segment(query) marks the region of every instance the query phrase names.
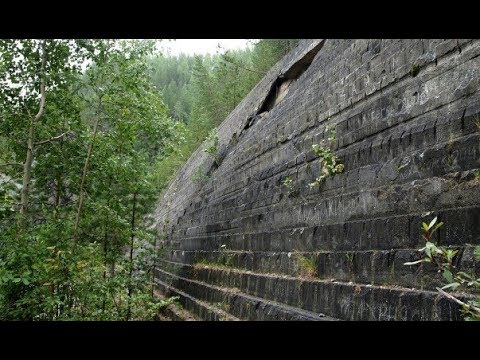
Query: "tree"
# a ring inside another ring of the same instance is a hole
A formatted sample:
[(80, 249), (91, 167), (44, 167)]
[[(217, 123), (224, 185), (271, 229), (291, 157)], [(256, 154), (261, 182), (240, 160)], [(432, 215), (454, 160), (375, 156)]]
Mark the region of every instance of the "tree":
[[(166, 304), (150, 298), (151, 278), (147, 273), (149, 262), (137, 260), (133, 248), (153, 240), (153, 234), (148, 231), (144, 214), (150, 211), (156, 192), (152, 184), (152, 169), (165, 144), (173, 137), (176, 128), (167, 114), (167, 109), (150, 80), (146, 56), (153, 50), (152, 42), (97, 40), (75, 67), (70, 66), (75, 54), (73, 43), (65, 40), (54, 43), (59, 47), (69, 43), (69, 51), (60, 52), (46, 40), (45, 80), (37, 79), (38, 97), (31, 97), (26, 107), (12, 106), (15, 102), (25, 104), (19, 90), (11, 97), (6, 96), (16, 89), (11, 80), (3, 82), (3, 103), (1, 143), (9, 154), (1, 161), (16, 162), (24, 156), (25, 143), (31, 143), (30, 174), (30, 190), (26, 192), (26, 200), (15, 206), (16, 196), (10, 185), (2, 187), (2, 194), (12, 203), (1, 212), (8, 218), (19, 216), (32, 221), (3, 222), (0, 234), (0, 319), (135, 319), (154, 316), (155, 309)], [(16, 61), (16, 42), (4, 42), (1, 66), (6, 68), (6, 79), (18, 73)], [(43, 101), (45, 105), (42, 116), (18, 125), (13, 118)], [(5, 165), (8, 181), (14, 185), (15, 165)], [(28, 81), (27, 71), (42, 69), (41, 65), (25, 65), (24, 76)], [(64, 67), (58, 66), (55, 73), (47, 70), (63, 59), (67, 62)], [(43, 57), (43, 46), (39, 46), (33, 59)], [(26, 80), (26, 87), (36, 88)], [(86, 68), (82, 73), (80, 64)], [(5, 131), (12, 130), (9, 137)]]
[[(13, 124), (19, 119), (23, 119), (21, 126), (15, 130), (26, 131), (26, 153), (23, 168), (20, 212), (24, 219), (28, 211), (30, 186), (35, 147), (50, 141), (61, 139), (66, 134), (60, 134), (47, 139), (35, 142), (35, 135), (39, 122), (44, 117), (47, 98), (47, 93), (51, 91), (60, 92), (68, 86), (70, 78), (78, 73), (82, 62), (86, 60), (92, 48), (91, 43), (85, 41), (51, 40), (45, 39), (41, 40), (0, 40), (0, 50), (3, 76), (0, 81), (0, 103), (4, 110), (2, 116), (3, 128), (14, 130)], [(35, 116), (33, 111), (37, 107)]]

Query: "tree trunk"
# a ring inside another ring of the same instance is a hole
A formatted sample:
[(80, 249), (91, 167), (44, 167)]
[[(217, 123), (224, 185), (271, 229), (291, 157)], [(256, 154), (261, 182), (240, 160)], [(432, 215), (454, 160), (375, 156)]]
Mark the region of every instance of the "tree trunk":
[[(104, 264), (103, 279), (104, 283), (106, 283), (107, 273), (107, 257), (108, 249), (107, 245), (108, 235), (107, 230), (105, 230), (104, 239), (103, 249), (104, 255)], [(106, 312), (105, 311), (106, 305), (106, 293), (105, 291), (103, 295), (102, 308), (102, 313)]]
[(129, 274), (128, 297), (128, 307), (126, 319), (127, 321), (130, 320), (131, 314), (131, 302), (132, 286), (133, 264), (133, 251), (134, 247), (135, 227), (135, 220), (136, 204), (136, 200), (137, 194), (138, 193), (134, 192), (133, 197), (132, 219), (131, 220), (131, 241), (130, 245), (129, 264)]
[(84, 197), (84, 189), (88, 167), (91, 156), (93, 149), (94, 144), (98, 130), (99, 118), (97, 114), (94, 125), (94, 131), (92, 139), (89, 145), (83, 169), (80, 187), (79, 194), (79, 200), (74, 231), (74, 242), (76, 243), (78, 239), (78, 232), (82, 209)]
[(32, 168), (34, 147), (34, 135), (35, 125), (41, 118), (44, 114), (45, 110), (46, 95), (45, 86), (45, 71), (47, 55), (46, 52), (46, 40), (43, 40), (41, 47), (41, 66), (40, 73), (41, 71), (40, 88), (40, 99), (39, 110), (35, 117), (30, 122), (27, 143), (27, 150), (26, 159), (24, 165), (22, 186), (21, 195), (21, 205), (20, 212), (24, 220), (28, 211), (29, 189)]
[(55, 214), (57, 214), (59, 205), (60, 205), (61, 194), (62, 180), (61, 174), (60, 171), (57, 175), (56, 184), (56, 191), (54, 208)]
[[(57, 170), (56, 183), (56, 190), (55, 197), (54, 210), (55, 218), (57, 217), (58, 213), (58, 209), (60, 205), (61, 200), (62, 182), (62, 175), (61, 171)], [(63, 138), (60, 143), (60, 148), (62, 152), (63, 149)]]

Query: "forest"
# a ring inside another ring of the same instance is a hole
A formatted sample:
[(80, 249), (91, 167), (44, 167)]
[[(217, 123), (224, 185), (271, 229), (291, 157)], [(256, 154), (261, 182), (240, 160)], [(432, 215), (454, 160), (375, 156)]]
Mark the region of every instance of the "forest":
[(157, 253), (157, 237), (152, 220), (149, 216), (159, 195), (190, 155), (224, 119), (276, 62), (296, 45), (296, 40), (260, 39), (244, 50), (227, 51), (213, 55), (164, 57), (156, 48), (154, 40), (66, 40), (51, 39), (0, 40), (0, 320), (151, 320), (156, 318), (159, 310), (177, 299), (156, 297), (152, 275)]

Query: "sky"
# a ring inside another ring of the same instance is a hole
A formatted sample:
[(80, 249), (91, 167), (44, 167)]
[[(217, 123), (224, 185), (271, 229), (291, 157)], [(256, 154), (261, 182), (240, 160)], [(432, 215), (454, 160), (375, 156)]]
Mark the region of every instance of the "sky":
[(165, 55), (177, 56), (181, 53), (189, 55), (198, 54), (203, 55), (207, 53), (214, 54), (218, 52), (218, 44), (225, 50), (243, 49), (250, 45), (247, 39), (177, 39), (175, 40), (165, 40), (161, 41), (159, 47)]

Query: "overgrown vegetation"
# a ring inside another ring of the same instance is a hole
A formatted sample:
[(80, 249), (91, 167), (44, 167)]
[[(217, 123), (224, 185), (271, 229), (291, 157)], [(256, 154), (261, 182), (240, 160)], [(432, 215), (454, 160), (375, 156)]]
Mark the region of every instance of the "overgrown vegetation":
[(149, 223), (144, 215), (149, 212), (158, 193), (153, 182), (154, 173), (152, 165), (158, 160), (166, 143), (175, 141), (175, 123), (168, 117), (167, 109), (148, 76), (147, 56), (153, 52), (154, 43), (146, 41), (78, 40), (4, 40), (0, 41), (0, 142), (2, 149), (0, 156), (1, 185), (0, 226), (0, 319), (35, 320), (111, 320), (152, 319), (159, 308), (168, 304), (151, 296), (151, 275), (155, 250), (146, 244), (154, 242), (154, 234), (148, 230)]
[[(446, 246), (439, 246), (433, 239), (434, 233), (445, 223), (441, 222), (437, 222), (438, 218), (436, 217), (429, 223), (422, 223), (422, 236), (426, 243), (419, 251), (423, 253), (423, 257), (419, 260), (405, 263), (404, 265), (416, 265), (422, 263), (432, 263), (442, 275), (447, 284), (441, 288), (436, 288), (440, 293), (462, 306), (466, 320), (480, 320), (480, 278), (477, 278), (473, 270), (469, 273), (458, 270), (453, 261), (459, 250)], [(460, 290), (467, 289), (477, 294), (476, 299), (466, 303), (460, 300), (458, 297), (446, 292), (445, 290)], [(480, 260), (480, 246), (476, 246), (474, 254), (477, 260)]]

